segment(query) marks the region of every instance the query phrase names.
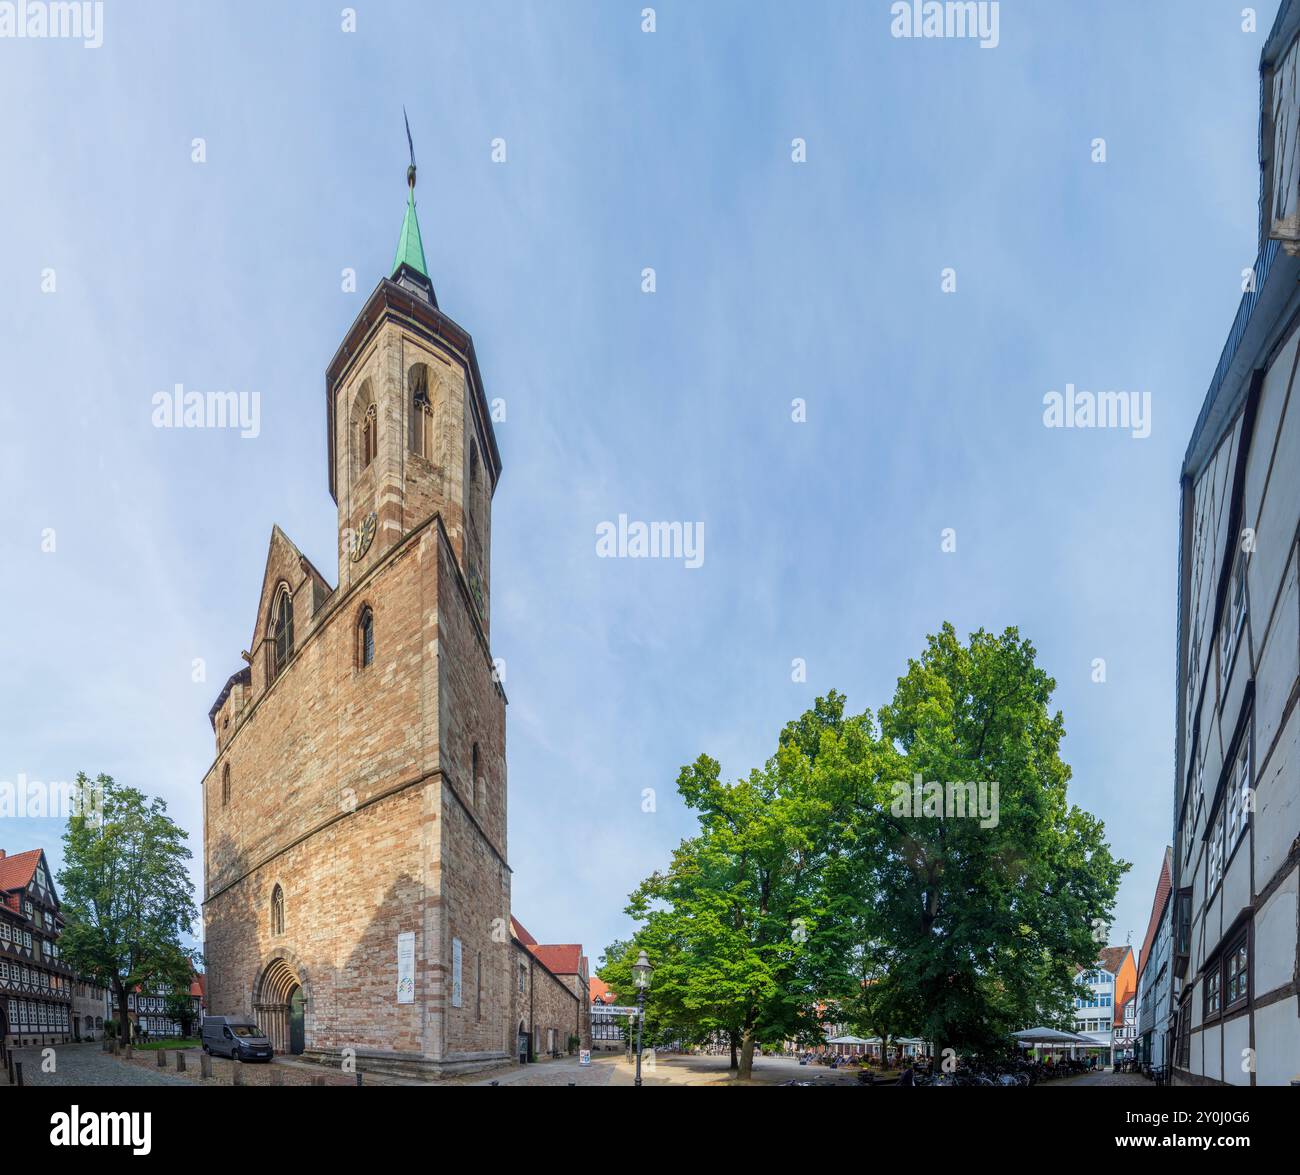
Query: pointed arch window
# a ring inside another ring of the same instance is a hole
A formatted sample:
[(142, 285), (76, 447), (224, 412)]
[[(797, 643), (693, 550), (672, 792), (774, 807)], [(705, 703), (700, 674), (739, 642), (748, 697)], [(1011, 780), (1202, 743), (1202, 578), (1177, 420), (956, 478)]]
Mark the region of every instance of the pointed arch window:
[(278, 597), (273, 618), (273, 648), (272, 652), (273, 664), (273, 678), (279, 674), (292, 656), (294, 648), (292, 596), (287, 587), (283, 587)]
[(366, 605), (362, 610), (358, 623), (358, 659), (359, 667), (363, 669), (373, 664), (375, 650), (373, 610)]
[(429, 369), (426, 364), (416, 363), (408, 370), (408, 397), (410, 408), (410, 447), (412, 452), (428, 459), (433, 458), (433, 415), (429, 384)]
[(222, 807), (228, 807), (231, 797), (231, 784), (230, 765), (228, 763), (223, 766), (221, 789), (221, 801)]
[(368, 407), (362, 420), (360, 446), (360, 462), (363, 470), (369, 466), (377, 454), (377, 407), (372, 403)]
[(273, 935), (278, 936), (284, 934), (284, 894), (281, 886), (277, 883), (274, 888), (271, 903), (271, 931)]

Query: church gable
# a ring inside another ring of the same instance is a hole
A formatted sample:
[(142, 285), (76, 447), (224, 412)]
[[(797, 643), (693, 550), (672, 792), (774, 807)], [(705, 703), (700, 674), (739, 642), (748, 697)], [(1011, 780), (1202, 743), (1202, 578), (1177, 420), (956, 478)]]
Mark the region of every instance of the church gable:
[(253, 688), (256, 694), (264, 692), (287, 665), (312, 628), (332, 590), (321, 574), (278, 526), (273, 526), (257, 612), (257, 619), (250, 646)]

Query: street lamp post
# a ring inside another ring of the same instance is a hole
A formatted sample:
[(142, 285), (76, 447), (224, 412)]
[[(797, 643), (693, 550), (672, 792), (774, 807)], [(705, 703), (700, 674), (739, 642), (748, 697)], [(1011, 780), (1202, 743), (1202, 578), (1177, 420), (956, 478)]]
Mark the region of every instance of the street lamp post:
[(637, 1040), (635, 1085), (639, 1088), (642, 1084), (641, 1071), (642, 1049), (642, 1031), (644, 1016), (645, 996), (653, 969), (649, 962), (645, 951), (641, 950), (638, 958), (632, 969), (635, 984), (637, 988)]

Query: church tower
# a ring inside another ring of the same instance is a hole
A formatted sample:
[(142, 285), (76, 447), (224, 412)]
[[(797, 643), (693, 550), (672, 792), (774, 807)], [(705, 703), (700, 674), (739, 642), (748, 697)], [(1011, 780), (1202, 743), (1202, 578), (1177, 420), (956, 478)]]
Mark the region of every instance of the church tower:
[(331, 493), (338, 507), (340, 590), (346, 589), (407, 535), (437, 514), (448, 532), (485, 633), (489, 629), (491, 501), (502, 468), (471, 337), (440, 310), (425, 257), (415, 204), (416, 166), (408, 167), (408, 198), (396, 253), (389, 276), (373, 291), (329, 366), (326, 378)]
[(511, 1059), (520, 1033), (510, 921), (504, 691), (489, 645), (491, 501), (502, 468), (472, 340), (438, 307), (416, 216), (414, 158), (396, 257), (354, 321), (325, 372), (329, 489), (338, 511), (338, 583), (331, 584), (279, 527), (273, 527), (245, 665), (231, 676), (210, 712), (217, 754), (204, 779), (205, 939), (211, 1013), (255, 1016), (279, 1050), (386, 1072), (440, 1074), (471, 1071)]

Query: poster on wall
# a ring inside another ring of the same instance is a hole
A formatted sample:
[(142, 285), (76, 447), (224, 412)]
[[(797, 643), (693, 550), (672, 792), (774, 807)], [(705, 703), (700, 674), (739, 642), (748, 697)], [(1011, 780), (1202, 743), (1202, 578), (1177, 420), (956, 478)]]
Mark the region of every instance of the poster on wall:
[(397, 1004), (410, 1004), (414, 1002), (415, 946), (415, 932), (403, 932), (397, 938), (397, 961), (398, 965)]

